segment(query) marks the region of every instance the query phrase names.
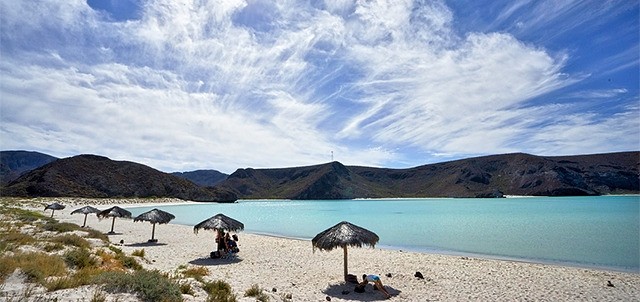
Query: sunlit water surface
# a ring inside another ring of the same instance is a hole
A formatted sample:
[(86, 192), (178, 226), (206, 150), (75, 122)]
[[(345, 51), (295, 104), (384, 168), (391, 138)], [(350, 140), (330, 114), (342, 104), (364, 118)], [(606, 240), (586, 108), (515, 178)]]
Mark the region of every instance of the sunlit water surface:
[[(603, 197), (539, 197), (496, 199), (399, 199), (291, 201), (285, 200), (253, 201), (241, 201), (232, 204), (202, 203), (156, 207), (174, 214), (177, 218), (171, 222), (192, 226), (218, 213), (222, 213), (243, 222), (246, 232), (304, 239), (311, 239), (318, 233), (344, 220), (373, 231), (381, 237), (377, 247), (435, 253), (462, 255), (477, 255), (486, 257), (601, 268), (638, 272), (640, 268), (640, 196), (607, 196)], [(154, 207), (129, 208), (134, 216), (149, 210)]]

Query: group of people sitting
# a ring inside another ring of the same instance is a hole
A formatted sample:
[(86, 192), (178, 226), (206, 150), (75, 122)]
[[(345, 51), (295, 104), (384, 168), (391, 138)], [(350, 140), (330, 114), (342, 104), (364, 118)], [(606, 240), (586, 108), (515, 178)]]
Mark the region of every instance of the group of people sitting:
[(217, 250), (211, 253), (211, 258), (227, 258), (235, 256), (235, 254), (239, 252), (239, 249), (237, 244), (238, 238), (237, 234), (232, 235), (228, 232), (226, 233), (222, 230), (217, 230), (217, 235), (215, 240), (217, 244)]

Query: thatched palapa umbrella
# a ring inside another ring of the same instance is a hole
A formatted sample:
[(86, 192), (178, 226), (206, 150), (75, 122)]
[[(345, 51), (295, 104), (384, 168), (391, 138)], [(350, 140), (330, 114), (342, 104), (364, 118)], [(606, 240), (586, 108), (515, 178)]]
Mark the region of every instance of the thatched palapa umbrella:
[(84, 220), (82, 227), (85, 227), (86, 225), (87, 215), (90, 214), (95, 213), (99, 213), (100, 211), (99, 209), (89, 206), (84, 206), (84, 207), (77, 209), (71, 212), (71, 214), (76, 214), (78, 213), (83, 214), (85, 215)]
[(128, 211), (117, 206), (114, 206), (114, 207), (104, 210), (98, 213), (97, 216), (100, 219), (108, 217), (112, 217), (113, 219), (112, 223), (111, 230), (108, 234), (115, 234), (114, 229), (115, 218), (119, 217), (122, 218), (131, 218), (132, 214), (132, 213)]
[(61, 210), (65, 208), (65, 205), (60, 204), (56, 202), (55, 202), (51, 204), (50, 204), (45, 207), (45, 212), (47, 209), (51, 209), (52, 211), (51, 216), (52, 218), (55, 211), (56, 210)]
[(194, 233), (197, 234), (199, 229), (211, 230), (209, 229), (217, 230), (236, 231), (244, 229), (244, 224), (238, 221), (223, 214), (218, 214), (205, 220), (194, 226)]
[(353, 246), (362, 247), (362, 245), (368, 245), (374, 248), (379, 239), (378, 235), (368, 230), (345, 221), (342, 221), (334, 226), (316, 235), (312, 240), (313, 249), (317, 248), (321, 250), (329, 251), (342, 246), (344, 253), (344, 275), (345, 281), (347, 280), (348, 270), (348, 259), (347, 246)]
[(156, 223), (161, 224), (165, 224), (169, 222), (175, 218), (173, 214), (154, 208), (154, 209), (141, 214), (134, 218), (134, 222), (141, 221), (147, 221), (151, 222), (153, 226), (152, 231), (152, 237), (148, 242), (157, 242), (157, 239), (154, 238), (155, 231), (155, 227)]

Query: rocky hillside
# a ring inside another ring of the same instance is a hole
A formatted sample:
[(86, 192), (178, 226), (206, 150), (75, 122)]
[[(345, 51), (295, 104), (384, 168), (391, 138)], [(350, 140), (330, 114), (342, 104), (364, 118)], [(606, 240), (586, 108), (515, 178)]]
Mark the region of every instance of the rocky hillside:
[(239, 169), (217, 186), (231, 191), (237, 194), (239, 198), (252, 199), (273, 198), (296, 199), (394, 198), (401, 197), (501, 197), (506, 195), (553, 196), (573, 196), (615, 194), (640, 194), (640, 151), (603, 154), (554, 157), (544, 157), (518, 153), (480, 157), (422, 166), (406, 169), (391, 169), (351, 166), (345, 166), (337, 162), (314, 166), (276, 169)]
[(0, 186), (5, 185), (17, 178), (24, 173), (42, 166), (58, 159), (58, 158), (42, 153), (29, 151), (0, 151)]
[(174, 172), (170, 174), (189, 180), (194, 183), (201, 186), (213, 186), (225, 180), (228, 176), (228, 174), (223, 173), (216, 170), (195, 170), (197, 171), (181, 172)]
[(368, 180), (354, 173), (348, 168), (338, 162), (333, 163), (304, 167), (273, 169), (239, 169), (216, 187), (224, 188), (232, 191), (242, 198), (253, 199), (343, 199), (372, 196), (371, 190), (367, 188)]
[(50, 197), (56, 196), (67, 197), (87, 197), (91, 198), (122, 197), (172, 197), (187, 200), (200, 201), (233, 202), (238, 198), (232, 193), (223, 189), (218, 189), (210, 187), (202, 187), (182, 178), (162, 172), (141, 164), (125, 161), (114, 161), (102, 156), (90, 155), (81, 155), (57, 160), (27, 173), (2, 188), (1, 196), (26, 196), (35, 197), (39, 196)]

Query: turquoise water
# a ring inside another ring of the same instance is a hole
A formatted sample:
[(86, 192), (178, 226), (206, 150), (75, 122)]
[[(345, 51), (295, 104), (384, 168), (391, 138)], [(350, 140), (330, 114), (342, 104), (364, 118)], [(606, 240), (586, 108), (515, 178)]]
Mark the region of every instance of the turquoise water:
[[(477, 255), (487, 257), (610, 269), (639, 272), (640, 268), (640, 196), (607, 196), (603, 197), (542, 197), (495, 199), (390, 199), (289, 201), (285, 200), (253, 201), (242, 201), (232, 204), (195, 204), (157, 207), (174, 214), (177, 218), (171, 222), (192, 226), (218, 213), (222, 213), (243, 222), (247, 232), (305, 239), (310, 239), (320, 232), (344, 220), (366, 228), (380, 236), (378, 247), (424, 252), (463, 255)], [(129, 208), (135, 216), (154, 207)]]

